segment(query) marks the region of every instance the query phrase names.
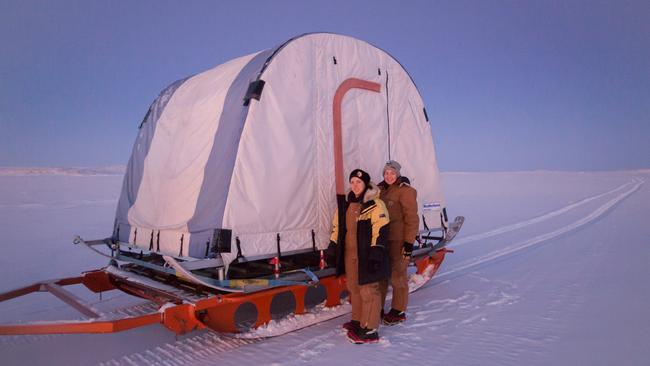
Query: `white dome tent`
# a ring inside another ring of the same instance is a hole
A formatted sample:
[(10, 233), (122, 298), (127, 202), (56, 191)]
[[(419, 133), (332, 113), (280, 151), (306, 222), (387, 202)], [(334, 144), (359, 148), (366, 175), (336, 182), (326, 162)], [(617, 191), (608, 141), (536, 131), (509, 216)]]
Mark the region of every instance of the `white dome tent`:
[(343, 194), (348, 172), (358, 167), (368, 171), (375, 180), (380, 180), (384, 163), (389, 159), (398, 160), (417, 191), (422, 230), (443, 230), (447, 222), (431, 130), (421, 96), (409, 75), (395, 59), (383, 50), (351, 37), (327, 33), (315, 33), (296, 37), (275, 48), (238, 58), (174, 83), (163, 91), (151, 106), (141, 125), (128, 166), (116, 215), (113, 240), (135, 248), (177, 257), (220, 258), (226, 266), (238, 257), (261, 258), (327, 246), (337, 194)]

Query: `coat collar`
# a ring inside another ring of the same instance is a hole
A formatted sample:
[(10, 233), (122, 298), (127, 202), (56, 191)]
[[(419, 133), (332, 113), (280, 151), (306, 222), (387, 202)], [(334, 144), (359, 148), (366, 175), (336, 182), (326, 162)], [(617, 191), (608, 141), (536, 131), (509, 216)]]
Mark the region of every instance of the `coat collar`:
[(397, 186), (401, 187), (406, 186), (410, 186), (410, 180), (408, 177), (404, 176), (399, 176), (401, 177), (398, 177), (396, 182), (392, 185), (389, 185), (384, 181), (378, 184), (378, 187), (383, 190), (385, 190), (392, 186)]

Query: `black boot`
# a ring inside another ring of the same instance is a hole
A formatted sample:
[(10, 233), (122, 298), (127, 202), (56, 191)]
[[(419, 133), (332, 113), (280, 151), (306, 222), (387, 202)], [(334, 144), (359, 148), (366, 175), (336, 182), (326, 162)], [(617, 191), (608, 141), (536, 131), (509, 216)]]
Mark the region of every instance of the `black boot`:
[(360, 322), (356, 320), (352, 320), (350, 321), (345, 323), (341, 326), (347, 331), (352, 331), (356, 332), (357, 330), (361, 328), (360, 323)]
[(349, 340), (353, 343), (358, 344), (364, 344), (377, 343), (380, 338), (378, 333), (376, 329), (360, 328), (357, 332), (348, 331), (347, 335)]
[(394, 325), (405, 321), (406, 317), (405, 312), (396, 310), (397, 309), (391, 309), (383, 318), (382, 320), (385, 325)]

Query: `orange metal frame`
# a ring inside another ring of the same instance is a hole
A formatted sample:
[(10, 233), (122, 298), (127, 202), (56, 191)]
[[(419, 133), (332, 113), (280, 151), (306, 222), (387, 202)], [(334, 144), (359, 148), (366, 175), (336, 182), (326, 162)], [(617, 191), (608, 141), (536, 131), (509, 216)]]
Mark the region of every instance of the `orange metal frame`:
[[(72, 306), (90, 318), (86, 321), (67, 321), (14, 324), (0, 324), (0, 335), (96, 333), (113, 333), (148, 325), (160, 323), (177, 334), (183, 334), (195, 330), (207, 328), (222, 332), (239, 332), (235, 323), (235, 313), (241, 304), (250, 303), (254, 304), (258, 315), (253, 327), (258, 327), (271, 321), (271, 303), (275, 295), (285, 292), (291, 292), (296, 300), (295, 314), (305, 314), (305, 297), (308, 287), (299, 285), (275, 288), (250, 294), (237, 293), (208, 296), (190, 304), (184, 303), (173, 295), (141, 284), (126, 282), (102, 269), (85, 273), (81, 277), (67, 278), (55, 281), (39, 283), (12, 291), (0, 295), (0, 302), (39, 291), (48, 291)], [(90, 290), (97, 293), (118, 289), (155, 302), (161, 306), (165, 304), (176, 304), (145, 315), (109, 320), (102, 319), (95, 312), (61, 287), (75, 284), (82, 284)], [(325, 306), (332, 307), (340, 304), (341, 293), (346, 289), (344, 277), (328, 276), (318, 282), (326, 288), (327, 295)], [(433, 275), (438, 270), (448, 249), (441, 249), (432, 255), (416, 260), (417, 273), (424, 273), (427, 267), (433, 265)]]

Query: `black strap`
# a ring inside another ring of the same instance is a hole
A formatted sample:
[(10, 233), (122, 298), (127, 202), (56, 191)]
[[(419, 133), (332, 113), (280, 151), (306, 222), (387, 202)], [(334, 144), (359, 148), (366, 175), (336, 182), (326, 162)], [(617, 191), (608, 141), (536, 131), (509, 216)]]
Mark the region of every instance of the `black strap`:
[(179, 256), (182, 256), (183, 249), (184, 235), (183, 233), (180, 239), (180, 247)]
[(159, 253), (160, 249), (160, 231), (158, 231), (157, 234), (157, 250)]
[(241, 249), (241, 243), (239, 237), (236, 237), (237, 254), (235, 260), (238, 260), (239, 258), (243, 258), (242, 252)]
[(312, 228), (311, 232), (312, 244), (312, 248), (315, 253), (316, 251), (316, 245), (315, 236), (315, 232)]
[(280, 242), (281, 240), (280, 235), (278, 232), (276, 237), (277, 241), (277, 254), (278, 260), (281, 256), (281, 251)]
[(150, 240), (149, 251), (152, 251), (153, 249), (153, 229), (151, 232)]

